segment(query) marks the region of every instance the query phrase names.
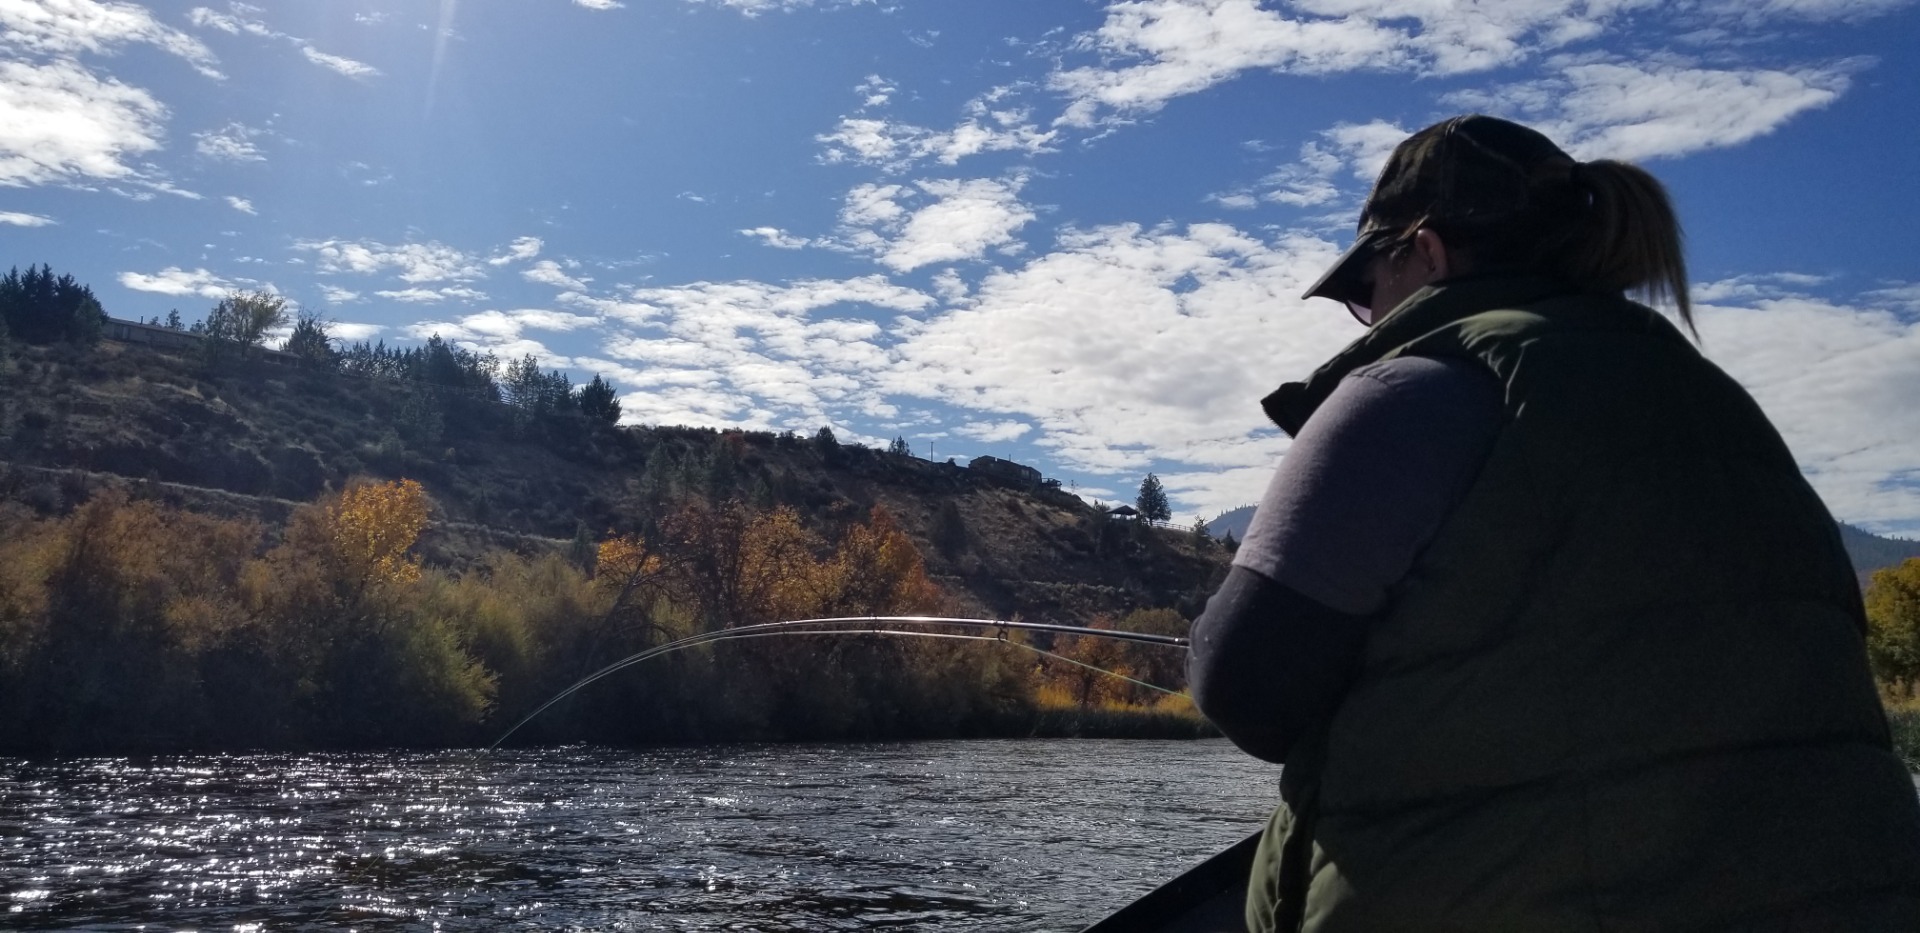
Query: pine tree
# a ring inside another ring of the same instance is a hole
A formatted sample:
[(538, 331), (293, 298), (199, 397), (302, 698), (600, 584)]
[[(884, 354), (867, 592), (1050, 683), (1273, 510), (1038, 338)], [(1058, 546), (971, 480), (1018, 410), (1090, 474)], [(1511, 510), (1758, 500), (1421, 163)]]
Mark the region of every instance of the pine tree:
[(332, 345), (328, 331), (329, 323), (310, 312), (302, 312), (297, 318), (292, 332), (282, 350), (299, 358), (305, 363), (325, 368), (332, 368), (338, 356)]
[(104, 329), (106, 314), (89, 287), (79, 284), (71, 275), (53, 276), (49, 267), (43, 264), (37, 270), (30, 265), (23, 275), (16, 268), (0, 279), (0, 315), (12, 336), (25, 342), (45, 344), (60, 341), (89, 344), (97, 340)]
[(1171, 519), (1170, 506), (1161, 483), (1154, 474), (1149, 473), (1141, 483), (1135, 506), (1144, 521), (1165, 522)]
[(912, 453), (911, 446), (905, 441), (903, 436), (897, 436), (889, 446), (888, 453), (901, 456), (911, 456)]
[(621, 406), (611, 385), (596, 374), (590, 382), (581, 386), (577, 394), (577, 401), (580, 412), (588, 417), (611, 423), (617, 423), (621, 413)]
[(843, 458), (840, 446), (834, 433), (829, 426), (823, 426), (813, 437), (813, 446), (825, 464), (832, 466), (838, 466)]

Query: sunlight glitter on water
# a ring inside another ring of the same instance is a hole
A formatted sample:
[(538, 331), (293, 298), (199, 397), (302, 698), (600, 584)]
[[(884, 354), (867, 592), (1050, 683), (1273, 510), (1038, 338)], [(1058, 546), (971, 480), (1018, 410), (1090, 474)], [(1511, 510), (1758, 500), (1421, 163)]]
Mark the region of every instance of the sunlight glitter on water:
[(676, 929), (856, 929), (879, 925), (1002, 930), (1073, 929), (1235, 839), (1262, 821), (1275, 793), (1273, 772), (1221, 743), (953, 742), (887, 746), (752, 746), (634, 751), (578, 748), (515, 751), (488, 758), (466, 753), (388, 753), (0, 761), (0, 891), (8, 892), (9, 929), (152, 924), (159, 929), (346, 927), (362, 929), (490, 929), (507, 920), (578, 929), (650, 929), (670, 917)]

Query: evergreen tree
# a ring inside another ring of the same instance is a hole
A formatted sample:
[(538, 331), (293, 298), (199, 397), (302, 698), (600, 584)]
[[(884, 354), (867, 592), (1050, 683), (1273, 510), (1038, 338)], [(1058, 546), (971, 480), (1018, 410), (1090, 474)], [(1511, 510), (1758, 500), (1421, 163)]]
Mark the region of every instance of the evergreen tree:
[(1236, 553), (1239, 543), (1234, 536), (1230, 529), (1224, 535), (1222, 539), (1222, 544), (1225, 550), (1230, 554)]
[(588, 417), (616, 424), (621, 414), (621, 406), (611, 385), (602, 379), (599, 375), (595, 375), (590, 382), (581, 386), (577, 394), (577, 402), (579, 410)]
[(903, 436), (897, 436), (889, 446), (888, 452), (895, 455), (904, 456), (912, 456), (912, 451), (910, 445), (904, 440)]
[(300, 358), (303, 363), (329, 369), (334, 367), (338, 356), (328, 332), (329, 323), (313, 313), (304, 311), (299, 314), (291, 334), (283, 347), (284, 351)]
[(43, 344), (58, 341), (89, 344), (97, 340), (105, 328), (106, 314), (89, 287), (79, 284), (71, 275), (53, 276), (49, 267), (43, 264), (36, 270), (31, 264), (23, 275), (16, 268), (0, 279), (0, 318), (14, 337), (25, 342)]
[(1207, 528), (1204, 518), (1196, 517), (1192, 530), (1192, 543), (1197, 550), (1205, 551), (1211, 547), (1213, 540)]
[(815, 435), (813, 439), (813, 445), (823, 462), (831, 466), (840, 464), (842, 457), (841, 449), (836, 437), (829, 426), (823, 426)]
[(1135, 505), (1142, 519), (1148, 521), (1163, 522), (1171, 520), (1170, 505), (1160, 482), (1154, 474), (1149, 473), (1141, 483)]

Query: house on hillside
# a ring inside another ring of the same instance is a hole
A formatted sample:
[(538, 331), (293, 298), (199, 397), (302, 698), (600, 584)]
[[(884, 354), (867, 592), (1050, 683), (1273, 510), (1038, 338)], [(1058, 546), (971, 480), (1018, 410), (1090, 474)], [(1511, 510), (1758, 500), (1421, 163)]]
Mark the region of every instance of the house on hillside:
[[(208, 338), (202, 333), (159, 325), (108, 317), (102, 335), (105, 339), (175, 350), (199, 350)], [(254, 351), (263, 359), (276, 363), (299, 363), (299, 356), (280, 350), (257, 346)]]
[(1108, 509), (1106, 513), (1109, 519), (1118, 520), (1138, 520), (1140, 513), (1133, 506), (1121, 505), (1111, 509)]
[(968, 465), (969, 469), (995, 478), (1012, 485), (1028, 488), (1038, 486), (1043, 478), (1041, 472), (1035, 468), (1014, 462), (990, 456), (981, 456), (971, 460)]
[(136, 343), (171, 349), (197, 349), (204, 339), (202, 335), (185, 330), (109, 317), (101, 335), (107, 339), (130, 343)]

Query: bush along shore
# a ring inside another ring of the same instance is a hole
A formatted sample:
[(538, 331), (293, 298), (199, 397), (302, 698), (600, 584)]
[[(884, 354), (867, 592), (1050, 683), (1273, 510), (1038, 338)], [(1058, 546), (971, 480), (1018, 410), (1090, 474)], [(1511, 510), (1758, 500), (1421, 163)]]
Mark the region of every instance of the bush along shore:
[[(423, 566), (414, 549), (433, 507), (418, 483), (361, 482), (295, 509), (282, 527), (200, 514), (116, 492), (98, 495), (62, 517), (41, 516), (16, 504), (0, 509), (0, 744), (8, 752), (483, 745), (566, 686), (613, 661), (681, 637), (730, 625), (834, 615), (947, 614), (952, 602), (927, 576), (918, 549), (881, 507), (830, 542), (807, 530), (791, 508), (754, 509), (737, 501), (686, 503), (649, 535), (619, 534), (532, 556), (496, 550), (462, 572)], [(1209, 731), (1188, 703), (1017, 645), (862, 635), (746, 639), (676, 652), (620, 672), (561, 702), (515, 735), (516, 744), (588, 741), (623, 743), (1043, 735), (1192, 737)], [(1031, 647), (1176, 690), (1182, 687), (1182, 652), (1094, 638), (1057, 637)], [(1095, 624), (1183, 635), (1187, 621), (1168, 609), (1098, 619)]]

